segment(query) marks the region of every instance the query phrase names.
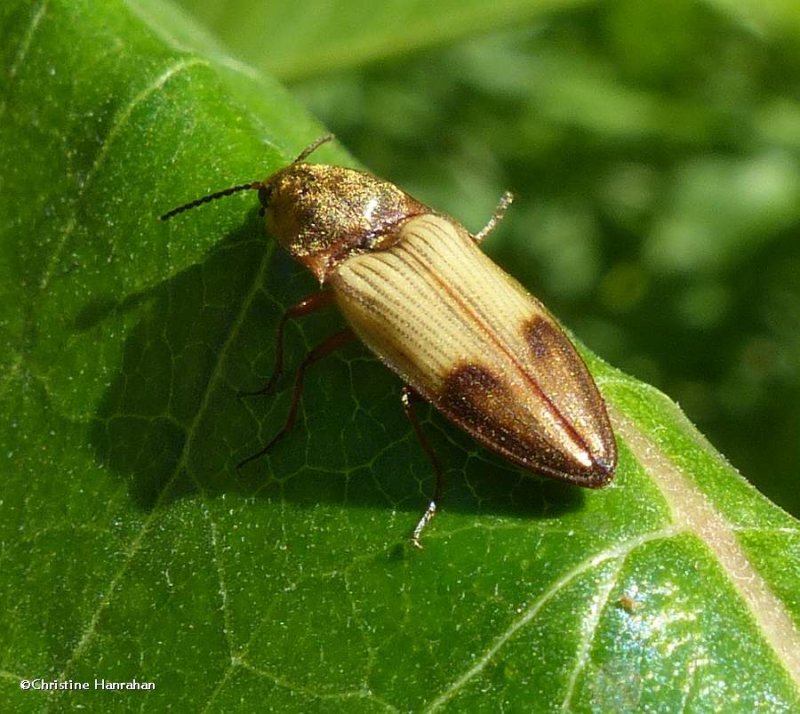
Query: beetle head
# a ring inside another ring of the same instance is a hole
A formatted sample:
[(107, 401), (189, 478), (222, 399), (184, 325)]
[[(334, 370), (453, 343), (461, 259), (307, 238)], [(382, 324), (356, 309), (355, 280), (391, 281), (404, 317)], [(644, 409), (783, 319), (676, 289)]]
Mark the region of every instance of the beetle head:
[(336, 166), (301, 163), (291, 164), (265, 180), (258, 191), (268, 231), (299, 261), (308, 267), (322, 284), (330, 271), (352, 254), (385, 248), (394, 243), (398, 226), (410, 217), (431, 211), (395, 186), (367, 173)]

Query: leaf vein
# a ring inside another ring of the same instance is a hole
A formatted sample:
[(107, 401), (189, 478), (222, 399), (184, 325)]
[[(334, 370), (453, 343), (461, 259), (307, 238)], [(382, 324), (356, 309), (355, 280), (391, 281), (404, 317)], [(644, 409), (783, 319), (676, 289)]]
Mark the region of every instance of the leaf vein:
[[(134, 110), (149, 97), (164, 86), (168, 80), (180, 72), (197, 65), (208, 65), (207, 61), (200, 58), (192, 57), (172, 64), (151, 83), (136, 94), (118, 114), (99, 150), (84, 180), (77, 190), (76, 205), (80, 202), (88, 187), (104, 163), (116, 138), (127, 124)], [(60, 260), (65, 247), (69, 239), (78, 223), (75, 211), (73, 213), (62, 232), (40, 281), (40, 290), (46, 289)]]
[(683, 532), (682, 528), (672, 526), (643, 534), (595, 554), (581, 562), (558, 579), (533, 602), (503, 633), (499, 635), (468, 670), (451, 682), (424, 711), (435, 712), (445, 704), (472, 679), (482, 672), (507, 642), (511, 640), (518, 631), (530, 623), (547, 603), (562, 590), (568, 586), (579, 576), (605, 562), (617, 558), (624, 559), (637, 548), (653, 541), (669, 539)]
[[(96, 633), (101, 614), (109, 604), (122, 579), (136, 555), (141, 548), (145, 537), (153, 527), (170, 490), (183, 469), (187, 469), (187, 461), (198, 433), (198, 426), (209, 409), (209, 396), (217, 383), (222, 377), (223, 371), (222, 367), (233, 343), (238, 336), (242, 325), (262, 282), (274, 250), (274, 243), (270, 242), (265, 249), (262, 260), (250, 290), (243, 301), (240, 312), (231, 323), (231, 327), (225, 340), (218, 352), (218, 358), (210, 375), (202, 400), (192, 421), (187, 430), (187, 436), (173, 473), (164, 485), (152, 510), (144, 522), (140, 531), (123, 555), (121, 565), (111, 579), (110, 584), (92, 615), (81, 638), (66, 661), (59, 679), (65, 679), (72, 664), (81, 656)], [(205, 492), (192, 473), (188, 472), (201, 494), (205, 497)]]
[(34, 36), (47, 9), (47, 0), (41, 3), (33, 16), (31, 21), (21, 41), (15, 58), (9, 70), (9, 75), (12, 79), (24, 61), (30, 48)]
[(627, 556), (619, 558), (616, 567), (607, 577), (605, 583), (593, 600), (592, 606), (585, 617), (582, 628), (584, 636), (579, 653), (571, 673), (561, 708), (563, 712), (571, 712), (570, 706), (579, 675), (584, 669), (588, 661), (590, 652), (590, 646), (593, 640), (598, 626), (611, 594), (618, 581)]

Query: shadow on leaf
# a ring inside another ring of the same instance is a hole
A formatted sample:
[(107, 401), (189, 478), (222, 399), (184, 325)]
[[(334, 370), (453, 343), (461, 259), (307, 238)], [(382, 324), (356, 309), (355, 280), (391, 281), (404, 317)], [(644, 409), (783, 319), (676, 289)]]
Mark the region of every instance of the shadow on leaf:
[[(308, 508), (320, 503), (386, 508), (410, 512), (409, 529), (433, 492), (433, 472), (401, 410), (399, 380), (358, 344), (350, 345), (309, 371), (296, 427), (264, 457), (238, 470), (234, 465), (256, 451), (280, 429), (288, 411), (292, 389), (292, 372), (307, 351), (336, 329), (341, 321), (334, 308), (289, 326), (286, 333), (286, 370), (274, 396), (240, 399), (238, 391), (258, 388), (271, 372), (276, 324), (285, 307), (316, 289), (311, 280), (279, 249), (271, 253), (263, 239), (261, 220), (254, 214), (198, 263), (152, 289), (117, 303), (100, 299), (86, 306), (75, 322), (78, 329), (85, 329), (115, 312), (136, 309), (142, 316), (126, 340), (121, 370), (106, 391), (93, 426), (92, 441), (99, 459), (127, 482), (132, 498), (146, 511), (198, 493), (210, 499), (234, 492), (246, 497), (289, 501)], [(524, 474), (481, 448), (435, 413), (426, 418), (423, 406), (419, 412), (448, 473), (443, 509), (468, 513), (486, 512), (524, 518), (551, 517), (583, 504), (581, 489)]]

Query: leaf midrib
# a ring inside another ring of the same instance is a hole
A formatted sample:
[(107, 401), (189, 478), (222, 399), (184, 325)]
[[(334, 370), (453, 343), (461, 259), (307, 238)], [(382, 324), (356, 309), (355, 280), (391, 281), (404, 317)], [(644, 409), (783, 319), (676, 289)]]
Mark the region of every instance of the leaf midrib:
[[(690, 532), (706, 545), (714, 555), (733, 587), (738, 592), (757, 627), (794, 683), (800, 690), (800, 636), (787, 609), (752, 562), (736, 537), (736, 530), (707, 496), (665, 452), (657, 442), (636, 425), (634, 421), (612, 404), (609, 411), (616, 433), (623, 438), (641, 466), (645, 469), (660, 492), (671, 512), (673, 521), (682, 530)], [(686, 421), (687, 430), (697, 443), (697, 433), (679, 409), (673, 408), (678, 418)], [(665, 399), (657, 390), (651, 389), (653, 395)]]

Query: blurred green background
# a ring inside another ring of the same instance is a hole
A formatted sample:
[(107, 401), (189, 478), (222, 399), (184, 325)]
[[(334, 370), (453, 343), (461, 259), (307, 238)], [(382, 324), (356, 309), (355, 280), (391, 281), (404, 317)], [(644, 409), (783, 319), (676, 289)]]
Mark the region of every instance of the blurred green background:
[(503, 190), (512, 189), (518, 198), (498, 232), (484, 244), (489, 252), (542, 299), (584, 343), (614, 365), (674, 397), (711, 441), (761, 490), (786, 509), (800, 515), (800, 251), (800, 5), (794, 0), (764, 2), (728, 0), (618, 0), (614, 2), (413, 1), (270, 2), (182, 0), (183, 5), (236, 56), (283, 81), (365, 166), (477, 230), (486, 222)]

